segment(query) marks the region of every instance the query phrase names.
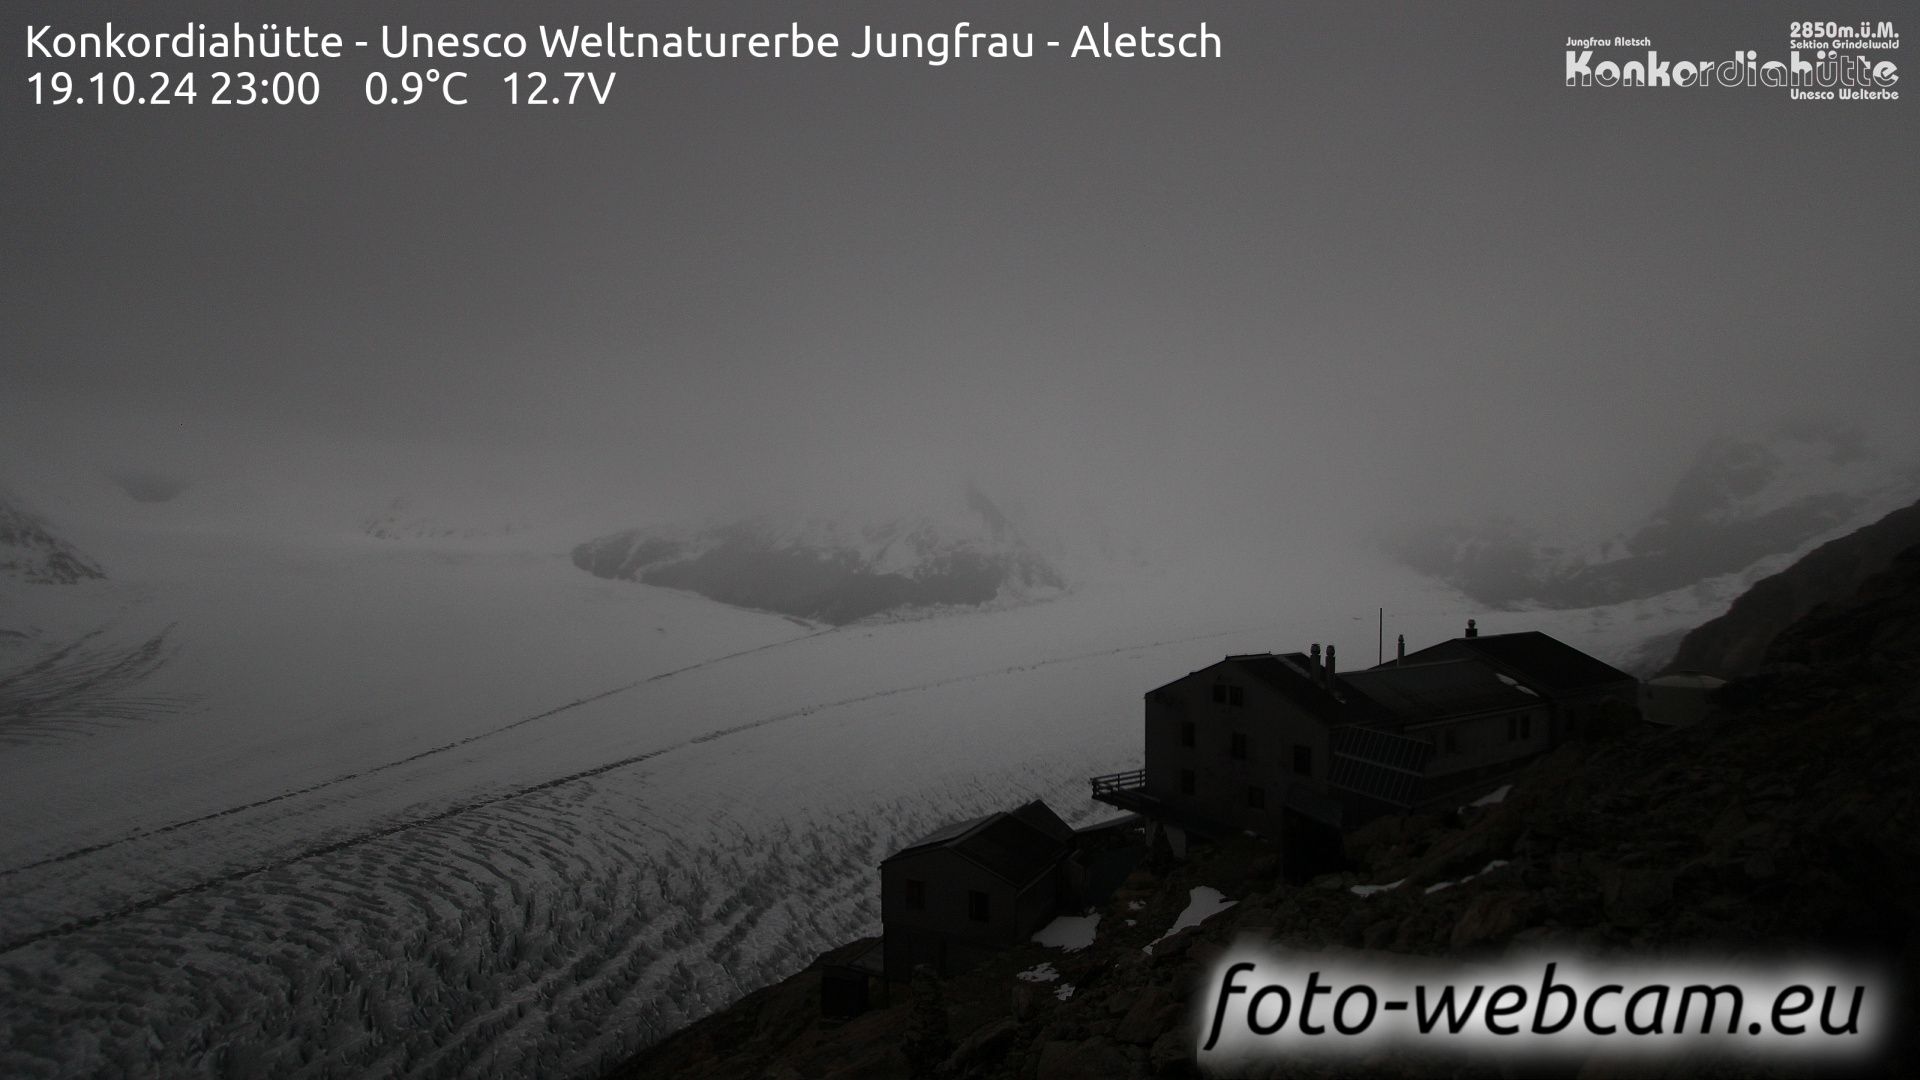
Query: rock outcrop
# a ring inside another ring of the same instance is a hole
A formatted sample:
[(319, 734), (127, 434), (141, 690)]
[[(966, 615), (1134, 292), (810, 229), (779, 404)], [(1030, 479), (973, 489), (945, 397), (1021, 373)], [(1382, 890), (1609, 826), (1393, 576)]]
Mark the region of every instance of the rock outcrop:
[(1819, 605), (1847, 598), (1869, 577), (1885, 569), (1899, 552), (1920, 542), (1920, 502), (1887, 515), (1878, 522), (1820, 546), (1787, 569), (1757, 582), (1722, 615), (1686, 634), (1664, 671), (1699, 671), (1727, 678), (1749, 674), (1758, 668), (1770, 643), (1787, 627)]
[(983, 494), (968, 488), (964, 502), (939, 515), (917, 512), (899, 516), (751, 518), (694, 530), (659, 528), (628, 530), (580, 544), (571, 552), (575, 565), (597, 576), (688, 590), (726, 604), (838, 625), (877, 615), (919, 609), (1039, 600), (1058, 595), (1066, 586), (1060, 574)]
[(34, 584), (71, 584), (80, 581), (102, 579), (106, 576), (100, 566), (55, 532), (43, 518), (27, 510), (0, 489), (0, 578), (8, 577)]

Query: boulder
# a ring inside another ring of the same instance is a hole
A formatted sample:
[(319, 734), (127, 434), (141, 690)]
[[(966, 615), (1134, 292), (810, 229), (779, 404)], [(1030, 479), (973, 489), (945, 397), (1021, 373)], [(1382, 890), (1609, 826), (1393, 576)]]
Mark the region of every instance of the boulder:
[(1121, 1022), (1116, 1036), (1123, 1042), (1139, 1045), (1151, 1045), (1165, 1032), (1175, 1013), (1176, 1003), (1166, 991), (1156, 986), (1150, 986), (1137, 995)]
[(1018, 1024), (1011, 1019), (1003, 1018), (980, 1027), (963, 1039), (946, 1061), (944, 1069), (955, 1072), (997, 1061), (1004, 1057), (1018, 1036)]
[(1674, 868), (1651, 864), (1613, 865), (1602, 868), (1600, 876), (1604, 909), (1608, 920), (1625, 927), (1648, 926), (1673, 899)]
[(1070, 1042), (1056, 1040), (1043, 1043), (1034, 1080), (1108, 1080), (1126, 1075), (1129, 1070), (1129, 1060), (1113, 1045), (1097, 1040)]
[(1449, 944), (1455, 950), (1468, 949), (1478, 945), (1503, 942), (1525, 926), (1534, 900), (1529, 894), (1511, 891), (1485, 892), (1473, 898), (1452, 928)]

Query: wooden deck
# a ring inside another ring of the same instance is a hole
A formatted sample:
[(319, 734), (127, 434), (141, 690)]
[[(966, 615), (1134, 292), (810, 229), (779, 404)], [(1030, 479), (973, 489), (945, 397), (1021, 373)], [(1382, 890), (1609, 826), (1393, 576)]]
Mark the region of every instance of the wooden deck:
[(1093, 800), (1124, 810), (1160, 820), (1167, 816), (1167, 807), (1147, 791), (1145, 770), (1143, 768), (1089, 778)]
[(1090, 782), (1092, 797), (1098, 801), (1111, 802), (1106, 796), (1129, 791), (1144, 791), (1146, 784), (1146, 774), (1144, 768), (1089, 778)]

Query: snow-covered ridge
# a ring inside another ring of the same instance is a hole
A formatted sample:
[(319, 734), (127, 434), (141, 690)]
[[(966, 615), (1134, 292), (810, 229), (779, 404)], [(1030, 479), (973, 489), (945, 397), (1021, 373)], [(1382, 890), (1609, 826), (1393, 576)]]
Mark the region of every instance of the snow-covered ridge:
[(59, 535), (46, 520), (28, 510), (4, 489), (0, 489), (0, 577), (36, 584), (67, 584), (106, 576), (101, 567)]
[(849, 507), (838, 513), (766, 513), (694, 528), (673, 526), (630, 529), (581, 544), (572, 551), (575, 564), (597, 576), (686, 589), (723, 603), (836, 624), (903, 610), (1032, 602), (1058, 596), (1068, 585), (1053, 563), (1027, 542), (1020, 527), (978, 488), (968, 487), (956, 502), (928, 501), (892, 512), (874, 507)]
[(1920, 495), (1920, 466), (1890, 459), (1874, 450), (1858, 432), (1842, 426), (1783, 425), (1759, 439), (1718, 438), (1707, 442), (1658, 508), (1639, 524), (1601, 538), (1555, 537), (1519, 520), (1433, 526), (1391, 539), (1386, 546), (1407, 566), (1435, 576), (1491, 607), (1591, 608), (1649, 599), (1701, 582), (1734, 574), (1751, 581), (1753, 567), (1801, 554), (1821, 542), (1863, 526)]

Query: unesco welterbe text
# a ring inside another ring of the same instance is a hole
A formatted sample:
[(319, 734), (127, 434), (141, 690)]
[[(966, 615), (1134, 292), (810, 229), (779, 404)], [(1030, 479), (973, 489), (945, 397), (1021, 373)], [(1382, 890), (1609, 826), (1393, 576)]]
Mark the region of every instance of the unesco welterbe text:
[[(833, 31), (809, 31), (796, 22), (776, 32), (707, 31), (694, 27), (664, 31), (642, 31), (610, 22), (600, 26), (539, 27), (538, 43), (546, 57), (570, 59), (899, 59), (921, 61), (937, 67), (956, 60), (1034, 58), (1042, 49), (1061, 51), (1071, 58), (1130, 59), (1219, 59), (1223, 40), (1204, 21), (1190, 28), (1117, 27), (1110, 23), (1081, 25), (1072, 35), (1057, 39), (1032, 32), (983, 31), (965, 20), (933, 32), (884, 30), (868, 24), (845, 38)], [(432, 59), (522, 55), (530, 43), (518, 35), (509, 35), (433, 34), (402, 27), (383, 27), (382, 50), (389, 58)]]

